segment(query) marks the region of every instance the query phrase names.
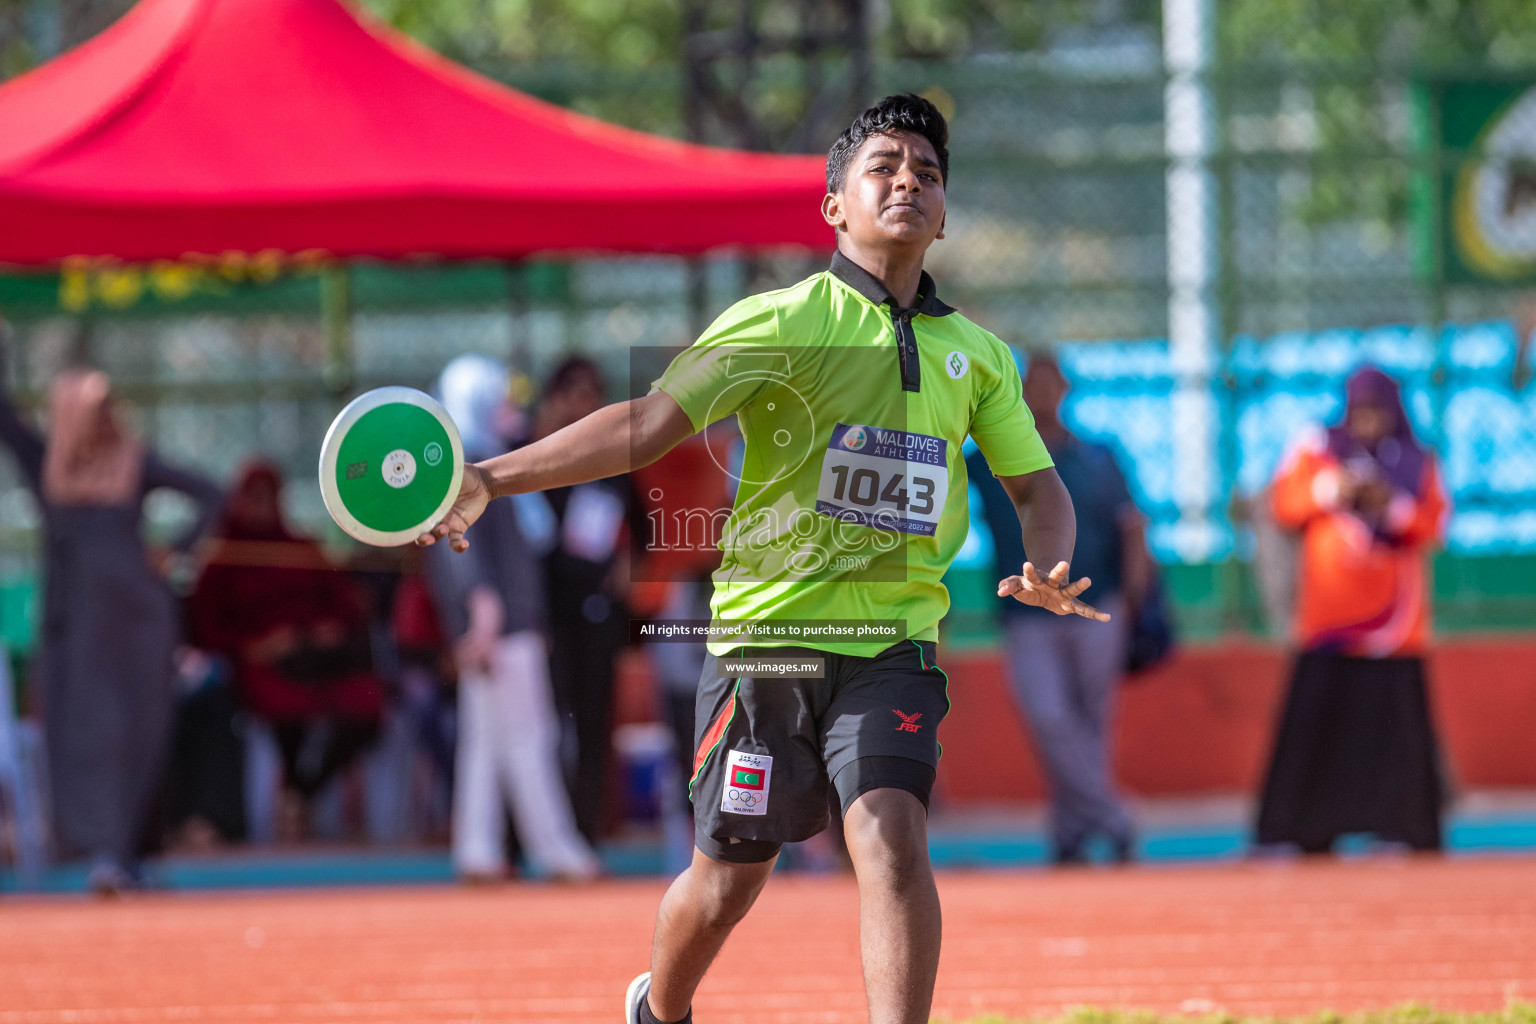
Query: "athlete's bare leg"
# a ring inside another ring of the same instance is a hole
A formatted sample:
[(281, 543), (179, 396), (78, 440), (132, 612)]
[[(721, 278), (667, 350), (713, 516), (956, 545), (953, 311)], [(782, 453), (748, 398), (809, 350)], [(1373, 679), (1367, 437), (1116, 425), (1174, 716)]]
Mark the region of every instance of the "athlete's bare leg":
[(941, 911), (928, 854), (926, 831), (927, 812), (919, 798), (903, 790), (886, 788), (869, 791), (852, 802), (845, 819), (845, 834), (860, 890), (860, 938), (865, 985), (871, 1024), (926, 1024), (929, 1018), (940, 950)]
[(651, 1012), (661, 1021), (679, 1021), (689, 1012), (693, 997), (707, 970), (735, 925), (747, 914), (766, 882), (777, 858), (759, 864), (735, 864), (713, 860), (695, 848), (692, 863), (670, 886), (660, 905), (653, 944), (649, 1001)]

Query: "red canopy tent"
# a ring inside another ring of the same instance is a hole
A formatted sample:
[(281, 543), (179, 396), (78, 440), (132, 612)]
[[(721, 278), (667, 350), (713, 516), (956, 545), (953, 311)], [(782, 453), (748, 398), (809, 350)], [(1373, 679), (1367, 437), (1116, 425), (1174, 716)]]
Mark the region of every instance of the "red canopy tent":
[(469, 72), (333, 0), (145, 0), (95, 40), (0, 88), (0, 264), (47, 265), (75, 255), (144, 260), (238, 251), (323, 251), (335, 257), (521, 257), (535, 252), (626, 251), (693, 253), (724, 245), (830, 247), (831, 234), (817, 212), (823, 189), (823, 158), (742, 153), (695, 146), (614, 126), (543, 103)]

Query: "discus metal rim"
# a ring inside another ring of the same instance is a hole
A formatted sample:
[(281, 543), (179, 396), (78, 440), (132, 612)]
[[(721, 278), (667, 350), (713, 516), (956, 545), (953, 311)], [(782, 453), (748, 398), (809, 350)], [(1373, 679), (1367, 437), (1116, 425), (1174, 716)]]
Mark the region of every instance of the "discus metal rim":
[[(399, 546), (413, 541), (441, 520), (457, 499), (463, 478), (464, 460), (462, 441), (456, 425), (441, 404), (424, 392), (407, 386), (386, 386), (369, 390), (356, 397), (341, 410), (328, 429), (322, 442), (319, 466), (319, 483), (324, 504), (331, 517), (344, 532), (363, 543), (381, 547)], [(340, 448), (352, 426), (365, 415), (380, 407), (392, 404), (407, 404), (417, 406), (430, 414), (444, 429), (449, 439), (452, 468), (450, 483), (444, 498), (426, 521), (415, 527), (392, 531), (382, 531), (363, 524), (344, 505), (337, 482), (337, 470)]]

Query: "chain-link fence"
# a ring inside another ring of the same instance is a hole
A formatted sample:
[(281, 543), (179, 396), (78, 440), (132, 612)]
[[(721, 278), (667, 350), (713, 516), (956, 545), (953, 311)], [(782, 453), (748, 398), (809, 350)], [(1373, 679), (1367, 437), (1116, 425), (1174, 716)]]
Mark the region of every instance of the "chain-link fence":
[[(1288, 440), (1308, 423), (1337, 415), (1344, 373), (1362, 359), (1379, 363), (1403, 380), (1417, 430), (1441, 454), (1456, 511), (1436, 581), (1444, 623), (1528, 625), (1536, 597), (1536, 413), (1522, 338), (1530, 331), (1508, 274), (1489, 285), (1434, 241), (1453, 211), (1468, 149), (1445, 132), (1447, 81), (1394, 72), (1308, 73), (1231, 68), (1185, 82), (1207, 115), (1193, 149), (1172, 138), (1165, 114), (1171, 86), (1156, 48), (1121, 52), (1002, 56), (953, 64), (878, 64), (879, 91), (923, 91), (952, 116), (949, 226), (929, 259), (943, 296), (1020, 350), (1064, 343), (1063, 363), (1074, 384), (1067, 419), (1085, 434), (1113, 438), (1122, 450), (1185, 619), (1196, 631), (1264, 625), (1248, 512)], [(292, 473), (295, 518), (328, 530), (313, 477), (315, 452), (327, 422), (349, 393), (388, 382), (426, 386), (449, 358), (466, 350), (513, 357), (535, 380), (564, 351), (583, 351), (605, 366), (618, 398), (630, 346), (684, 344), (703, 322), (749, 291), (794, 280), (820, 265), (819, 257), (582, 260), (568, 264), (338, 267), (236, 256), (197, 267), (70, 266), (62, 275), (0, 283), (0, 310), (11, 320), (14, 387), (34, 398), (57, 369), (84, 356), (110, 371), (160, 449), (223, 479), (248, 454), (273, 456)], [(514, 86), (648, 130), (679, 131), (681, 76), (565, 68), (508, 72)], [(8, 575), (27, 571), (36, 513), (7, 466), (0, 518)], [(1511, 217), (1524, 212), (1523, 170), (1510, 179)], [(156, 508), (154, 528), (168, 529), (177, 509)], [(965, 586), (957, 586), (957, 622), (968, 613)]]

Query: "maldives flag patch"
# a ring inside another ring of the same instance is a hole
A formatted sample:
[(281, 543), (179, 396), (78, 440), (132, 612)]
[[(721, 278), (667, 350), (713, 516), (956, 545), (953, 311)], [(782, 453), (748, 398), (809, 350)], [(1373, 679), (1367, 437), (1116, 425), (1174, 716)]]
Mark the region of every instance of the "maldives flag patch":
[(727, 813), (761, 816), (767, 813), (772, 764), (772, 756), (733, 750), (729, 753), (726, 776), (720, 811)]
[(732, 767), (732, 777), (729, 785), (736, 787), (757, 790), (762, 790), (765, 785), (765, 772), (759, 769), (751, 769), (738, 765)]

